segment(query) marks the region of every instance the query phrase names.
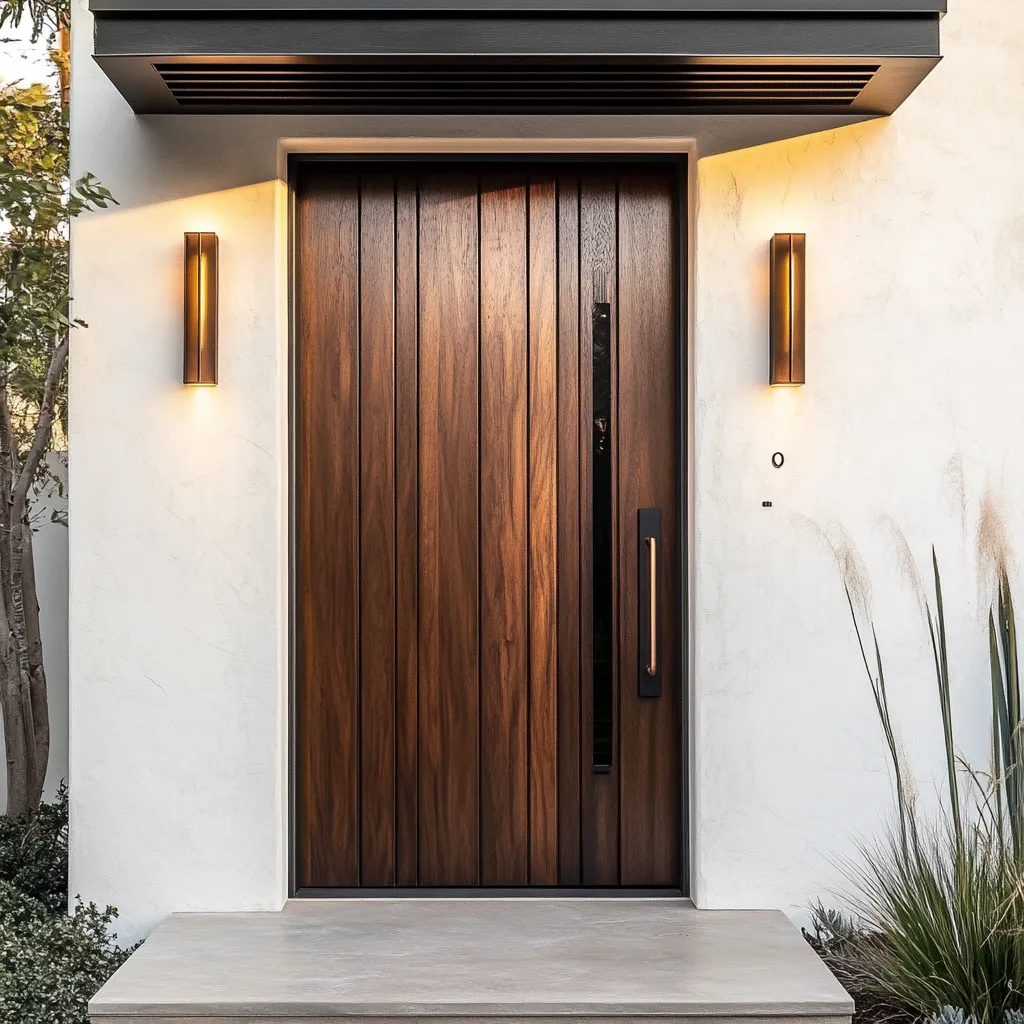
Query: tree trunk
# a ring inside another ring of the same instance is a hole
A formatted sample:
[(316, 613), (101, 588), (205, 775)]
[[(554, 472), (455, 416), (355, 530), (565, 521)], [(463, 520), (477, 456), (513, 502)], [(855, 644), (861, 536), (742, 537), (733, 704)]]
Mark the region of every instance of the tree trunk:
[(69, 108), (70, 99), (71, 77), (70, 73), (71, 35), (70, 24), (66, 16), (62, 15), (59, 22), (58, 39), (58, 46), (59, 58), (57, 62), (59, 71), (61, 107), (65, 111)]
[(22, 819), (28, 816), (34, 808), (31, 801), (31, 772), (30, 753), (26, 744), (27, 731), (22, 698), (21, 678), (14, 638), (4, 622), (1, 628), (6, 634), (0, 641), (0, 703), (2, 707), (6, 753), (7, 779), (7, 815), (15, 819)]
[(26, 738), (26, 722), (22, 700), (21, 676), (16, 639), (11, 624), (11, 540), (12, 536), (11, 503), (14, 477), (16, 472), (13, 436), (4, 380), (0, 395), (0, 697), (4, 726), (7, 784), (7, 814), (16, 819), (25, 818), (31, 812), (30, 781), (31, 769)]
[(47, 767), (50, 741), (45, 673), (43, 667), (31, 530), (26, 522), (12, 527), (4, 539), (9, 537), (15, 550), (11, 551), (11, 570), (8, 579), (0, 581), (0, 590), (13, 596), (10, 605), (16, 619), (20, 618), (20, 630), (12, 630), (6, 608), (0, 609), (0, 704), (3, 716), (7, 769), (7, 814), (13, 818), (24, 818), (35, 812), (41, 801)]
[(25, 627), (21, 578), (23, 573), (22, 542), (23, 531), (28, 529), (19, 524), (6, 535), (16, 544), (11, 561), (14, 569), (9, 580), (5, 580), (3, 590), (16, 595), (12, 603), (15, 619), (21, 618), (20, 630), (10, 629), (10, 617), (6, 610), (0, 627), (0, 677), (3, 689), (2, 698), (7, 761), (8, 796), (7, 815), (17, 819), (25, 818), (38, 809), (42, 791), (41, 776), (45, 775), (45, 766), (40, 769), (31, 683), (24, 637)]
[(0, 599), (0, 675), (7, 758), (8, 792), (8, 816), (23, 818), (37, 811), (44, 786), (50, 743), (47, 699), (31, 532), (28, 520), (29, 494), (37, 480), (42, 459), (49, 449), (57, 391), (65, 369), (68, 352), (68, 337), (61, 339), (52, 353), (31, 445), (21, 457), (14, 440), (5, 379), (0, 388)]
[(30, 782), (29, 798), (31, 807), (38, 807), (42, 797), (50, 753), (50, 735), (47, 686), (44, 666), (33, 545), (33, 532), (29, 524), (25, 523), (22, 528), (23, 563), (22, 567), (27, 641), (27, 654), (29, 674), (29, 691), (32, 713), (31, 725), (35, 751), (34, 770)]

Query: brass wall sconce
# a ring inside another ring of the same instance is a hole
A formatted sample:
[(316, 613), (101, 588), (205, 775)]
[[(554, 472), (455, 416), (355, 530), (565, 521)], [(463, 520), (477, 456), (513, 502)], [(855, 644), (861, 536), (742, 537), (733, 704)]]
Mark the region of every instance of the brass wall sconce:
[(805, 234), (777, 234), (772, 237), (770, 252), (770, 284), (771, 296), (770, 319), (770, 385), (775, 386), (796, 386), (805, 384), (805, 260), (806, 238)]
[(214, 232), (187, 232), (185, 238), (184, 339), (184, 384), (195, 386), (211, 386), (217, 384), (218, 368), (218, 238)]

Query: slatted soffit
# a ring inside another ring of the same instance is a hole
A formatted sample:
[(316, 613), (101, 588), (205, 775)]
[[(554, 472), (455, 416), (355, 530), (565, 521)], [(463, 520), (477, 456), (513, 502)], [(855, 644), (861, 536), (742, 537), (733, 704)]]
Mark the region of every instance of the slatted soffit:
[(947, 0), (517, 0), (137, 0), (90, 0), (95, 20), (95, 58), (137, 113), (386, 113), (423, 114), (536, 113), (884, 115), (893, 112), (939, 61), (939, 27)]

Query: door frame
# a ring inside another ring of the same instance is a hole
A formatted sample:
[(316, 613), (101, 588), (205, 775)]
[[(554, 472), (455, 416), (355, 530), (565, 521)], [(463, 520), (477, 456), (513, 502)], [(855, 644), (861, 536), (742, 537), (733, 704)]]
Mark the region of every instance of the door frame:
[[(508, 140), (417, 140), (393, 150), (381, 144), (367, 148), (333, 150), (320, 139), (307, 151), (302, 145), (282, 146), (280, 154), (287, 186), (286, 226), (288, 491), (287, 498), (287, 843), (287, 881), (289, 898), (511, 898), (572, 897), (633, 898), (649, 896), (689, 898), (691, 891), (691, 802), (690, 795), (692, 736), (692, 579), (693, 512), (692, 508), (693, 306), (694, 226), (696, 153), (692, 141), (654, 140), (558, 140), (554, 148), (540, 145), (540, 140), (516, 140), (510, 148), (491, 148)], [(674, 167), (679, 281), (676, 314), (679, 351), (677, 366), (676, 484), (679, 513), (678, 559), (673, 567), (677, 585), (676, 650), (680, 674), (676, 721), (677, 741), (679, 887), (666, 889), (611, 887), (364, 887), (313, 888), (297, 886), (297, 795), (296, 791), (298, 643), (297, 433), (298, 402), (296, 198), (298, 170), (304, 164), (325, 162), (344, 164), (572, 163), (589, 164), (630, 164), (659, 163)]]

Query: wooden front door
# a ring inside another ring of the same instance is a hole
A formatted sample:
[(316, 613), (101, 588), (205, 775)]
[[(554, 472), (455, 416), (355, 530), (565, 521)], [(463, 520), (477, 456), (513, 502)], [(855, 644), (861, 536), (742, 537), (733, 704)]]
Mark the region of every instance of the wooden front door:
[(679, 204), (675, 164), (381, 164), (314, 162), (299, 164), (296, 187), (296, 807), (296, 886), (301, 889), (359, 886), (676, 886), (680, 885), (679, 618)]

